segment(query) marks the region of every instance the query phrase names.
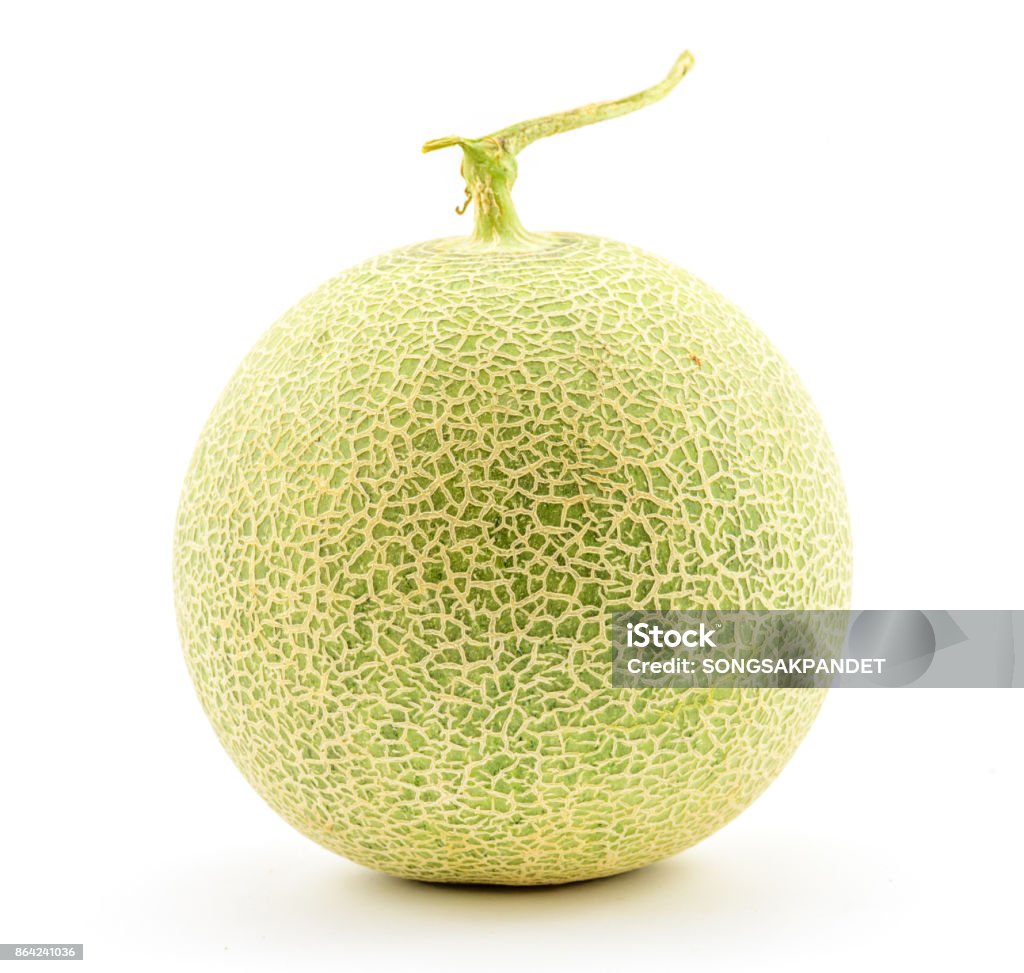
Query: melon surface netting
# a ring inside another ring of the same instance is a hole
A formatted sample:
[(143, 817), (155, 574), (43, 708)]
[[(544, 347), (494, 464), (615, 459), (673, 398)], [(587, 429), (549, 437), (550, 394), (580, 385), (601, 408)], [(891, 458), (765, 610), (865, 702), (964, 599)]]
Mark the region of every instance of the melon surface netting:
[(629, 870), (679, 851), (713, 832), (751, 802), (779, 772), (816, 716), (823, 690), (612, 689), (607, 613), (627, 608), (845, 608), (852, 564), (842, 483), (825, 432), (797, 377), (762, 334), (726, 300), (685, 271), (633, 247), (589, 236), (522, 232), (497, 177), (471, 162), (466, 176), (478, 217), (474, 238), (428, 242), (387, 253), (330, 280), (287, 313), (250, 352), (214, 408), (188, 471), (178, 517), (175, 552), (177, 610), (187, 661), (201, 701), (230, 757), (269, 804), (305, 835), (359, 863), (400, 876), (445, 881), (526, 884), (572, 881)]

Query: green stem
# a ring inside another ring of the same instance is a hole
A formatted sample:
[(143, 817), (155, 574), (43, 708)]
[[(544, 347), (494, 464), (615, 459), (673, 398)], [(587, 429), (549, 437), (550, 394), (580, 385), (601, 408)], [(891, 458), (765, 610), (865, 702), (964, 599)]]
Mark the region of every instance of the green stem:
[(528, 244), (532, 238), (520, 222), (511, 199), (511, 190), (517, 174), (516, 154), (537, 139), (623, 115), (655, 102), (672, 90), (693, 65), (693, 57), (687, 50), (677, 60), (663, 81), (633, 95), (620, 99), (589, 104), (575, 109), (538, 118), (512, 125), (478, 139), (448, 137), (429, 141), (423, 147), (423, 153), (458, 145), (464, 152), (462, 173), (466, 181), (467, 199), (473, 200), (475, 216), (474, 239), (480, 242), (510, 245)]

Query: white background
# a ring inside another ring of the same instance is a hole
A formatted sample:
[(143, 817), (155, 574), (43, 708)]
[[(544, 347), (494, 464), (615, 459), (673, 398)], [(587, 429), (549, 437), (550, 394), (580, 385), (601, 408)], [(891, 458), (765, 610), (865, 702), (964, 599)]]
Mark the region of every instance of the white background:
[(1020, 692), (833, 693), (807, 742), (771, 790), (732, 825), (681, 857), (618, 879), (548, 890), (467, 890), (403, 883), (347, 864), (294, 833), (256, 798), (221, 751), (194, 698), (178, 648), (171, 600), (170, 547), (177, 492), (202, 421), (247, 348), (284, 309), (328, 276), (383, 249), (469, 229), (452, 211), (462, 197), (457, 153), (418, 154), (424, 139), (455, 133), (476, 136), (523, 118), (633, 91), (660, 78), (684, 45), (694, 50), (697, 66), (668, 100), (633, 116), (536, 144), (522, 154), (516, 198), (528, 228), (585, 231), (637, 243), (696, 272), (745, 308), (799, 370), (823, 413), (846, 475), (855, 529), (858, 607), (1022, 608), (1021, 457), (1024, 233), (1023, 16), (1011, 3), (432, 3), (415, 4), (5, 3), (0, 14), (0, 310), (3, 659), (0, 711), (0, 941), (81, 941), (95, 970), (633, 969), (1007, 969), (1021, 966), (1021, 748), (1024, 714)]

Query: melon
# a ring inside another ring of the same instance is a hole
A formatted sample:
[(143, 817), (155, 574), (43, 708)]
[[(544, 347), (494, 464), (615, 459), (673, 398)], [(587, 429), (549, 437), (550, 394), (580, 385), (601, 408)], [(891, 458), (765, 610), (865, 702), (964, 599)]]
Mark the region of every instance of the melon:
[(535, 139), (632, 110), (663, 96), (693, 63), (686, 53), (663, 82), (636, 95), (511, 126), (482, 139), (440, 138), (424, 148), (461, 147), (474, 233), (397, 249), (346, 271), (305, 297), (260, 339), (224, 390), (203, 431), (185, 480), (177, 518), (174, 563), (177, 615), (189, 672), (217, 736), (247, 780), (286, 821), (319, 844), (365, 866), (408, 878), (446, 882), (521, 884), (561, 883), (624, 872), (676, 853), (716, 831), (755, 799), (786, 763), (820, 709), (823, 689), (624, 689), (612, 687), (609, 613), (629, 609), (826, 609), (848, 607), (851, 573), (849, 526), (839, 470), (822, 423), (800, 381), (765, 336), (731, 302), (687, 272), (634, 246), (575, 233), (528, 233), (517, 218), (510, 196), (518, 151)]

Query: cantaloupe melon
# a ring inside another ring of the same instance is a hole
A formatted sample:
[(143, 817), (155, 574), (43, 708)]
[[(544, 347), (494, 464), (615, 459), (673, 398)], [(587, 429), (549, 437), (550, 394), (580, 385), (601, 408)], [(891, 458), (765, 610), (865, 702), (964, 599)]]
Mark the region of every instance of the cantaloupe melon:
[(750, 803), (780, 771), (819, 710), (823, 691), (810, 689), (717, 691), (612, 689), (608, 613), (625, 608), (845, 608), (852, 570), (846, 505), (837, 465), (819, 417), (796, 376), (766, 338), (734, 306), (690, 274), (633, 246), (582, 235), (526, 233), (510, 204), (516, 152), (534, 138), (627, 111), (664, 94), (690, 66), (685, 54), (665, 82), (636, 96), (510, 127), (480, 140), (444, 139), (427, 146), (460, 145), (477, 223), (473, 237), (429, 242), (389, 252), (341, 274), (299, 302), (257, 343), (223, 393), (203, 432), (182, 492), (175, 544), (176, 603), (186, 659), (203, 707), (231, 757), (259, 793), (300, 832), (356, 862), (400, 876), (438, 881), (522, 884), (565, 882), (622, 872), (672, 854), (709, 835)]

